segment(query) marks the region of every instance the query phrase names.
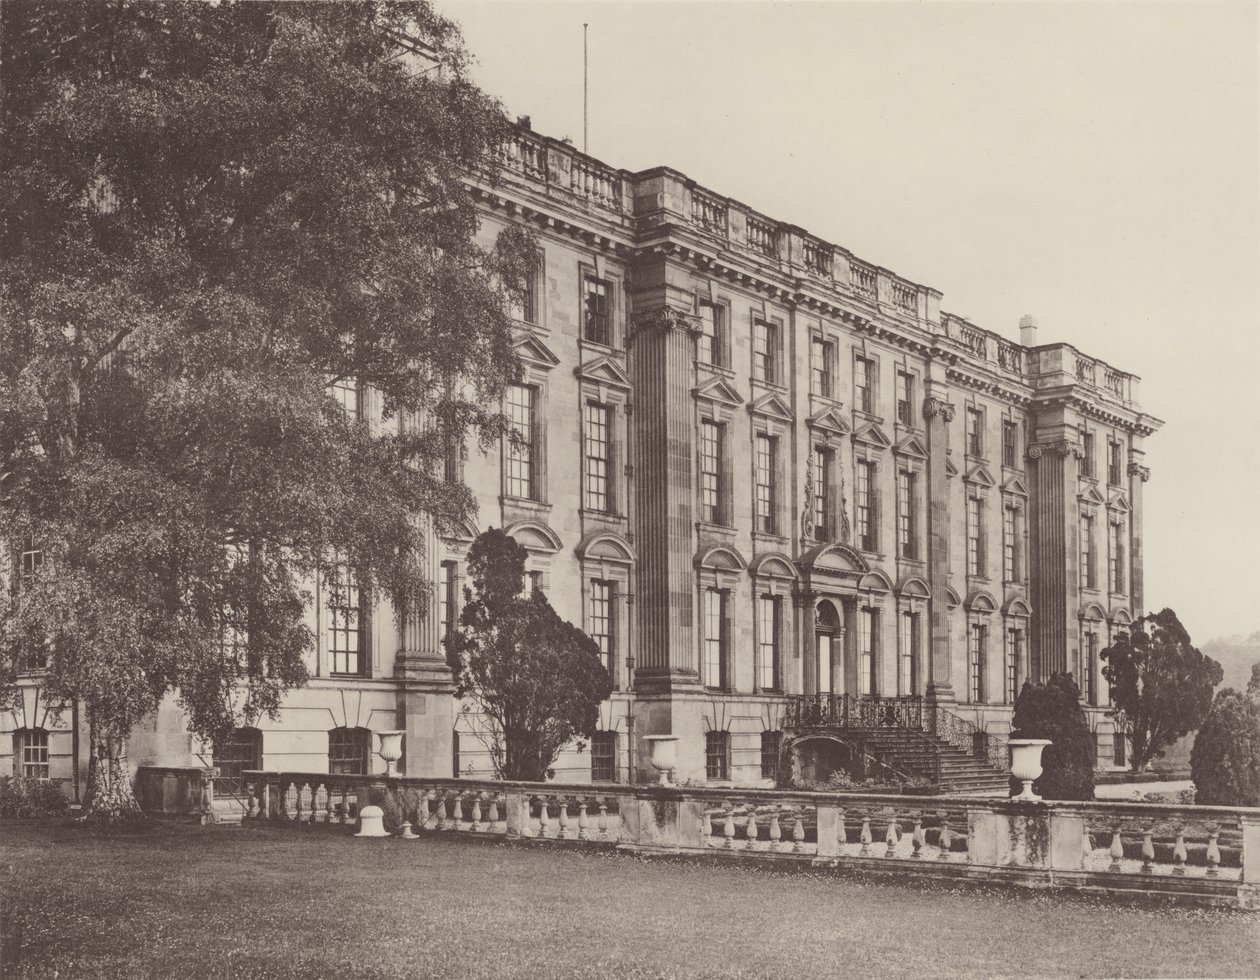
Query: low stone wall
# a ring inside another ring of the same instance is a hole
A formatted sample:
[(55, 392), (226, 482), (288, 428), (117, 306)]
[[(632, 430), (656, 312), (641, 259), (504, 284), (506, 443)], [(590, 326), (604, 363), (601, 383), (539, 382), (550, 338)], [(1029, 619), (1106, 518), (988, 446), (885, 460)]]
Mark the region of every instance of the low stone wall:
[(494, 836), (541, 844), (609, 846), (647, 854), (710, 855), (720, 859), (774, 863), (792, 862), (893, 874), (1000, 882), (1033, 888), (1059, 888), (1260, 909), (1260, 809), (1163, 805), (1107, 801), (1030, 803), (996, 799), (742, 789), (532, 783), (291, 773), (246, 772), (247, 821), (292, 828), (329, 827), (351, 832), (363, 805), (381, 806), (386, 830), (408, 840), (439, 832)]
[(145, 813), (153, 816), (191, 818), (202, 824), (215, 823), (214, 804), (214, 780), (218, 774), (218, 769), (201, 767), (159, 767), (143, 766), (138, 768), (134, 783), (136, 797)]

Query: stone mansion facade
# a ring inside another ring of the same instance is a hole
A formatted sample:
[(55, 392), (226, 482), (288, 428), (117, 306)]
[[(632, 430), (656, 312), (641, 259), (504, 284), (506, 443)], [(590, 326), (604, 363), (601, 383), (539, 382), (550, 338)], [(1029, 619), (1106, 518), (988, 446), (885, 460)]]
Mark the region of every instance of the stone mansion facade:
[[(991, 733), (1008, 731), (1014, 697), (1023, 681), (1071, 670), (1080, 684), (1103, 766), (1119, 761), (1097, 652), (1142, 612), (1144, 439), (1162, 424), (1140, 409), (1137, 378), (1063, 343), (1040, 345), (1032, 317), (1021, 320), (1018, 343), (941, 310), (941, 294), (704, 187), (668, 168), (623, 172), (521, 126), (501, 150), (501, 179), (477, 186), (487, 243), (508, 222), (531, 227), (541, 241), (537, 274), (518, 319), (516, 346), (524, 370), (502, 405), (520, 439), (486, 454), (473, 445), (452, 456), (447, 470), (475, 490), (477, 523), (437, 543), (430, 558), (435, 597), (427, 616), (398, 625), (390, 609), (363, 596), (310, 610), (318, 638), (308, 687), (289, 693), (280, 716), (215, 749), (193, 742), (173, 702), (132, 737), (132, 763), (315, 771), (362, 771), (374, 731), (404, 729), (407, 775), (487, 774), (489, 762), (472, 718), (456, 704), (440, 641), (459, 615), (468, 546), (481, 528), (501, 526), (528, 550), (530, 576), (563, 615), (596, 639), (616, 685), (592, 744), (563, 754), (556, 777), (568, 781), (642, 778), (647, 734), (680, 735), (678, 779), (753, 784), (773, 779), (789, 696), (805, 694), (910, 696), (933, 700)], [(0, 717), (0, 768), (78, 782), (86, 771), (74, 714), (42, 704), (35, 673), (21, 710)], [(346, 391), (348, 410), (373, 413), (372, 393)]]

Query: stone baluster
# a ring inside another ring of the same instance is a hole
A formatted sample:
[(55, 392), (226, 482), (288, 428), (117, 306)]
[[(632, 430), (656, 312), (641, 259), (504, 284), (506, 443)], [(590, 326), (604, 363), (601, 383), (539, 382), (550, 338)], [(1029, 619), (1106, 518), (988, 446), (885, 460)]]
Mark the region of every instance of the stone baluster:
[(801, 817), (798, 813), (794, 818), (792, 851), (800, 853), (804, 848), (804, 829)]
[(422, 787), (417, 803), (416, 831), (423, 831), (427, 829), (429, 814), (429, 790)]
[(1176, 876), (1184, 876), (1186, 873), (1186, 867), (1187, 853), (1184, 840), (1185, 832), (1183, 825), (1178, 825), (1176, 829), (1175, 842), (1173, 852), (1174, 866), (1171, 873)]
[(548, 838), (548, 829), (550, 821), (549, 808), (549, 799), (545, 797), (539, 797), (539, 837), (543, 839)]
[(598, 803), (599, 812), (597, 822), (598, 837), (602, 841), (608, 840), (608, 806), (606, 800), (600, 799)]
[(869, 816), (863, 816), (860, 834), (861, 847), (859, 852), (861, 856), (869, 856), (871, 853), (872, 836)]
[(1123, 858), (1123, 846), (1121, 838), (1121, 831), (1119, 823), (1113, 824), (1113, 833), (1109, 851), (1111, 858), (1108, 870), (1117, 873), (1122, 871), (1121, 859)]
[(568, 814), (569, 804), (569, 799), (566, 797), (559, 797), (558, 834), (559, 839), (565, 840), (570, 839), (570, 823)]
[(837, 809), (837, 835), (838, 853), (843, 853), (844, 846), (848, 843), (846, 823), (846, 814), (844, 809)]
[(886, 846), (884, 856), (886, 858), (890, 858), (895, 856), (895, 852), (898, 841), (898, 829), (897, 816), (894, 814), (889, 816), (887, 827), (885, 840)]
[(758, 837), (758, 826), (754, 807), (750, 806), (745, 829), (748, 849), (755, 849)]
[(917, 859), (922, 859), (922, 852), (925, 842), (923, 827), (923, 820), (921, 814), (915, 814), (912, 839), (912, 858)]
[(246, 816), (251, 819), (258, 817), (258, 801), (256, 793), (256, 785), (253, 781), (246, 785), (247, 798), (246, 803)]
[(1219, 876), (1219, 868), (1221, 856), (1218, 844), (1219, 828), (1214, 826), (1209, 829), (1209, 839), (1206, 852), (1207, 877), (1215, 878)]
[(580, 798), (578, 802), (578, 839), (584, 841), (589, 840), (587, 808), (588, 805), (585, 798)]
[(730, 808), (726, 816), (724, 828), (724, 847), (728, 849), (733, 848), (733, 843), (735, 835), (735, 808), (734, 804), (729, 804)]
[(321, 779), (312, 783), (312, 806), (309, 822), (314, 825), (317, 821), (317, 815), (320, 809), (318, 799), (320, 790), (323, 790), (323, 811), (325, 815), (324, 823), (327, 819), (326, 815), (329, 797), (326, 780)]
[(277, 815), (280, 820), (286, 821), (290, 819), (288, 796), (289, 790), (292, 784), (290, 780), (282, 779), (279, 784), (278, 803), (278, 808)]
[(1141, 870), (1143, 874), (1150, 874), (1154, 872), (1154, 863), (1153, 828), (1148, 824), (1143, 830), (1143, 840), (1141, 848), (1142, 863)]
[(948, 819), (942, 819), (939, 837), (939, 843), (940, 851), (938, 856), (938, 860), (945, 861), (949, 860), (952, 844), (952, 832), (950, 828)]
[(702, 824), (702, 840), (705, 846), (711, 846), (713, 831), (711, 815), (707, 808), (703, 811)]
[(1082, 847), (1083, 857), (1087, 862), (1093, 854), (1093, 842), (1089, 831), (1087, 822), (1083, 821)]
[(457, 820), (453, 818), (457, 804), (457, 797), (451, 791), (446, 791), (442, 794), (439, 804), (440, 820), (438, 829), (444, 831), (454, 830), (457, 825)]
[(484, 794), (479, 792), (474, 795), (472, 803), (471, 816), (472, 825), (470, 829), (475, 833), (484, 831), (486, 828), (482, 821), (482, 799)]
[(779, 814), (776, 808), (771, 814), (769, 830), (769, 847), (771, 851), (776, 850), (782, 838), (782, 832), (779, 819)]

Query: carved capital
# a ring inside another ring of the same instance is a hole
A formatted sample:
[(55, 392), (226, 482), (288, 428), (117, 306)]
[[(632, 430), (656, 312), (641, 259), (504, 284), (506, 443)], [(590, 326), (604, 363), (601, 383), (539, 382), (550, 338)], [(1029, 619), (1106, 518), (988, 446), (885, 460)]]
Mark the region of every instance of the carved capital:
[(666, 331), (679, 330), (692, 335), (698, 334), (700, 330), (700, 318), (696, 315), (671, 307), (661, 307), (636, 314), (632, 320), (635, 334), (655, 330), (662, 330)]
[(1143, 483), (1149, 481), (1151, 472), (1149, 468), (1136, 462), (1130, 462), (1127, 467), (1127, 472), (1129, 476), (1138, 476)]
[(1064, 458), (1074, 455), (1078, 460), (1084, 458), (1084, 451), (1080, 446), (1067, 440), (1062, 440), (1054, 442), (1028, 445), (1026, 456), (1029, 460), (1036, 460), (1047, 454), (1054, 454)]
[(946, 424), (951, 423), (956, 416), (956, 408), (953, 403), (947, 402), (930, 396), (925, 399), (923, 407), (923, 417), (929, 420), (939, 413)]
[(793, 590), (792, 597), (793, 605), (798, 608), (808, 608), (812, 606), (816, 603), (818, 597), (816, 592), (806, 589), (797, 588)]

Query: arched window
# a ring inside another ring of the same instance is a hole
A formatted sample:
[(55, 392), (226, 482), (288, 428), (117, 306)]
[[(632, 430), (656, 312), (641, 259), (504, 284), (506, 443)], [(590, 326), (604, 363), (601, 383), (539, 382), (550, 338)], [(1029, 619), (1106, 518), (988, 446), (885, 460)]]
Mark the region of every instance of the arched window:
[(262, 766), (262, 734), (257, 728), (237, 728), (225, 739), (214, 745), (213, 762), (219, 773), (216, 783), (216, 788), (238, 796), (243, 794), (244, 786), (241, 774), (247, 770), (259, 770)]
[(23, 778), (46, 779), (50, 778), (49, 763), (49, 733), (44, 728), (23, 728), (14, 732), (14, 747), (15, 775)]
[(329, 774), (366, 775), (370, 770), (369, 760), (371, 753), (371, 733), (369, 729), (360, 727), (338, 727), (329, 731)]

